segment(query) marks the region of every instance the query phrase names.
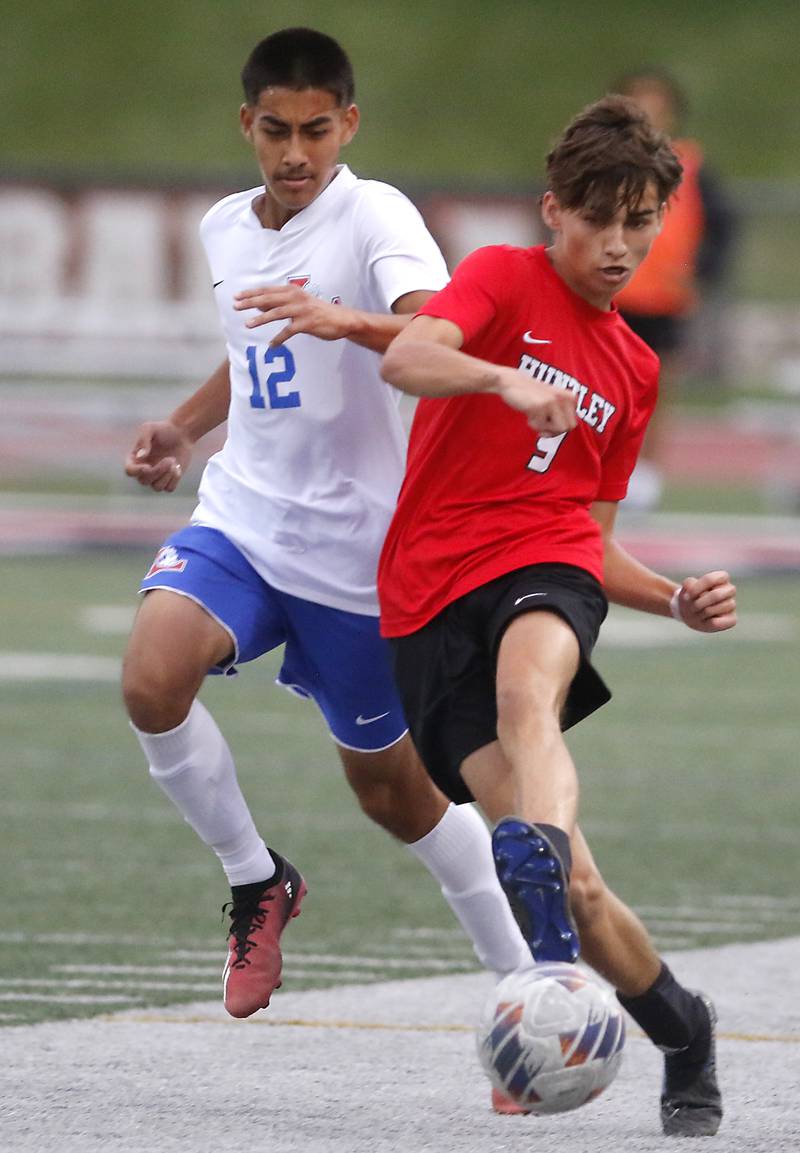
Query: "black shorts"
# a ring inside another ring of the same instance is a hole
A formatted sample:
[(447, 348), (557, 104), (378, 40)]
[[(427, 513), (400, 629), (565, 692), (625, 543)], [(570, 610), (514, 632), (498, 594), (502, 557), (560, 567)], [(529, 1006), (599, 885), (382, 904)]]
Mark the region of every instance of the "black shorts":
[(623, 318), (632, 330), (658, 355), (670, 354), (680, 350), (685, 345), (688, 334), (688, 327), (686, 319), (680, 315), (666, 314), (644, 314), (632, 313), (621, 310)]
[(576, 633), (582, 659), (569, 691), (561, 721), (562, 730), (567, 729), (606, 703), (612, 695), (590, 663), (590, 656), (609, 606), (601, 585), (585, 570), (566, 564), (540, 564), (518, 569), (482, 586), (451, 603), (423, 628), (407, 636), (391, 638), (395, 677), (413, 739), (430, 776), (453, 802), (464, 803), (474, 799), (461, 778), (460, 767), (465, 757), (497, 739), (496, 659), (502, 637), (511, 620), (525, 612), (546, 610), (559, 614)]

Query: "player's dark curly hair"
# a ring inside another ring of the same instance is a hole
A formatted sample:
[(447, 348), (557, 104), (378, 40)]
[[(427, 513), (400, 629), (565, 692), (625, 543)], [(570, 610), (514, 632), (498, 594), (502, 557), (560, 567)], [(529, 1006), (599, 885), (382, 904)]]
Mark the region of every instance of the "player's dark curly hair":
[(635, 208), (650, 181), (655, 185), (660, 203), (665, 203), (680, 184), (682, 168), (667, 136), (655, 130), (634, 100), (620, 95), (608, 95), (586, 108), (573, 119), (547, 157), (547, 185), (564, 208), (588, 213), (601, 222), (609, 220), (624, 206)]
[(334, 95), (340, 108), (352, 104), (355, 94), (353, 71), (349, 58), (337, 41), (323, 33), (304, 27), (282, 29), (260, 41), (252, 51), (242, 70), (241, 79), (246, 102), (251, 106), (257, 103), (261, 92), (267, 87), (283, 87), (298, 91), (309, 88), (322, 89)]

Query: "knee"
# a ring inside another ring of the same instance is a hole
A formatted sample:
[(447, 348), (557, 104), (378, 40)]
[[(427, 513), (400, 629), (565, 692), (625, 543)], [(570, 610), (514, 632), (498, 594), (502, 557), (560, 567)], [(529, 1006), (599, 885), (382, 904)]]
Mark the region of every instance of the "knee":
[(398, 794), (393, 782), (364, 776), (350, 777), (350, 783), (361, 809), (370, 820), (385, 828), (390, 828), (397, 815), (398, 805)]
[(589, 932), (602, 915), (606, 902), (608, 890), (602, 877), (596, 869), (588, 869), (575, 872), (570, 879), (570, 905), (580, 934)]
[(498, 736), (502, 742), (523, 734), (528, 737), (533, 733), (544, 734), (550, 731), (560, 731), (557, 703), (553, 700), (552, 686), (544, 682), (540, 685), (529, 683), (524, 684), (513, 683), (497, 685)]
[(187, 716), (195, 694), (189, 689), (175, 684), (156, 667), (144, 665), (139, 661), (127, 659), (123, 662), (122, 694), (127, 714), (135, 727), (146, 733), (166, 732), (180, 725)]
[(370, 755), (368, 764), (352, 756), (344, 758), (347, 777), (362, 810), (371, 820), (405, 843), (410, 844), (424, 836), (437, 824), (447, 806), (447, 802), (421, 767), (410, 758), (397, 754), (393, 757), (384, 753)]

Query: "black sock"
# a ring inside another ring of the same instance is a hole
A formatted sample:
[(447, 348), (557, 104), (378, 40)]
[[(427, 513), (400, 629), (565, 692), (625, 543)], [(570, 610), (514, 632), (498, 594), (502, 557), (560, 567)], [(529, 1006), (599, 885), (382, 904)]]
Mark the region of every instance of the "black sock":
[(283, 859), (272, 850), (268, 850), (276, 865), (276, 873), (267, 880), (239, 885), (231, 885), (231, 891), (234, 902), (247, 904), (255, 900), (267, 889), (277, 884), (282, 878), (284, 870)]
[(566, 878), (570, 876), (572, 863), (571, 850), (568, 834), (559, 827), (538, 822), (535, 827), (545, 835), (551, 843), (559, 856), (564, 867)]
[(687, 990), (677, 982), (668, 967), (663, 963), (658, 977), (651, 987), (642, 994), (634, 997), (627, 997), (617, 993), (618, 1000), (651, 1040), (660, 1048), (666, 1051), (688, 1050), (696, 1041), (699, 1052), (707, 1048), (709, 1033), (708, 1012), (701, 998)]

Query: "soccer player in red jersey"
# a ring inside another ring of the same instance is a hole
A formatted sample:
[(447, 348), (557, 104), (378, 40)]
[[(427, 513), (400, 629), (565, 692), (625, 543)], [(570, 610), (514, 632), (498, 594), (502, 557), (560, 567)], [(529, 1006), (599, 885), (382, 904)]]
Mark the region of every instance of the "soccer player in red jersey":
[[(378, 568), (383, 633), (392, 640), (396, 676), (411, 731), (428, 771), (452, 800), (477, 800), (492, 822), (496, 870), (535, 959), (570, 961), (582, 957), (614, 985), (634, 1019), (667, 1054), (661, 1111), (664, 1133), (686, 1136), (715, 1133), (722, 1113), (714, 1066), (714, 1011), (708, 999), (683, 988), (659, 958), (642, 924), (605, 885), (576, 822), (579, 779), (561, 733), (611, 696), (589, 660), (609, 600), (679, 620), (692, 629), (715, 633), (735, 625), (735, 590), (725, 571), (675, 582), (640, 565), (614, 539), (614, 521), (656, 400), (658, 359), (627, 326), (612, 303), (658, 235), (666, 203), (680, 181), (681, 163), (631, 99), (612, 95), (583, 110), (550, 153), (541, 212), (554, 238), (549, 248), (490, 247), (471, 254), (389, 347), (381, 368), (386, 381), (420, 398), (410, 440), (407, 474)], [(541, 418), (542, 397), (548, 394), (563, 404)]]

